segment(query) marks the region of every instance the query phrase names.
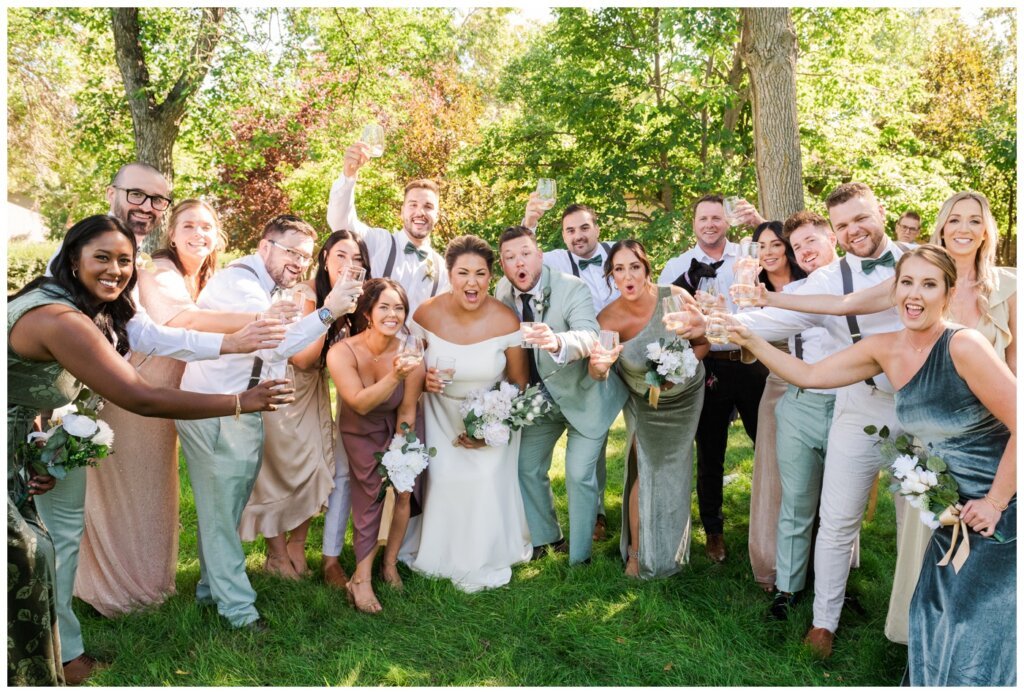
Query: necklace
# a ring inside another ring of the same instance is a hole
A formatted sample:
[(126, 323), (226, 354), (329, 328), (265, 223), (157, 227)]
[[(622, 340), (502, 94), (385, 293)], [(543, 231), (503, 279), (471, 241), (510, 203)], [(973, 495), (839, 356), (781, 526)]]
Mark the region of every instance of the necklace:
[(388, 351), (388, 347), (390, 346), (390, 340), (385, 343), (385, 347), (381, 351), (380, 353), (375, 354), (368, 341), (364, 343), (367, 349), (370, 353), (374, 363), (377, 363), (383, 354)]
[(908, 344), (919, 354), (923, 352), (926, 348), (930, 347), (934, 343), (937, 338), (930, 336), (927, 342), (923, 347), (919, 348), (914, 344), (910, 337), (910, 331), (908, 330), (905, 334)]

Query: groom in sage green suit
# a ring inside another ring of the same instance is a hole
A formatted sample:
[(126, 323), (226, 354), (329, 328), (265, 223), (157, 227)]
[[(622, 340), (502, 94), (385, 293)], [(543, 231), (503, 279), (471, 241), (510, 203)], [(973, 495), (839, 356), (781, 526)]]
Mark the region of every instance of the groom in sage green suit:
[(624, 405), (627, 394), (619, 380), (596, 381), (589, 377), (587, 366), (591, 346), (597, 338), (598, 329), (591, 292), (583, 281), (543, 265), (543, 255), (531, 230), (525, 227), (508, 227), (499, 238), (499, 253), (504, 275), (495, 289), (495, 297), (516, 311), (524, 322), (534, 322), (534, 328), (523, 337), (536, 348), (528, 350), (531, 384), (539, 384), (553, 403), (552, 411), (522, 430), (519, 458), (519, 480), (536, 559), (548, 545), (565, 546), (557, 518), (548, 475), (554, 448), (562, 433), (567, 431), (565, 470), (569, 512), (569, 563), (580, 563), (590, 559), (598, 501), (596, 466), (607, 432)]

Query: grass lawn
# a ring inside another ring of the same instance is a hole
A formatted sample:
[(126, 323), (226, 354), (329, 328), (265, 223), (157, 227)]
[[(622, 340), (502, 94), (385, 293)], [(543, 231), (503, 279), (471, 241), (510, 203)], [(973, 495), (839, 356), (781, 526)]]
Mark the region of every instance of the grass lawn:
[[(815, 662), (799, 643), (811, 620), (811, 596), (804, 597), (784, 624), (764, 618), (769, 599), (752, 580), (746, 552), (752, 449), (741, 427), (732, 427), (726, 472), (739, 472), (739, 478), (725, 488), (727, 563), (715, 566), (704, 557), (702, 529), (695, 532), (690, 565), (669, 579), (641, 582), (624, 577), (618, 552), (624, 428), (620, 417), (609, 441), (607, 503), (610, 537), (595, 546), (593, 564), (570, 568), (563, 554), (516, 567), (509, 586), (469, 596), (445, 582), (427, 579), (403, 570), (406, 592), (398, 595), (385, 585), (374, 587), (385, 610), (377, 615), (361, 615), (348, 606), (342, 593), (325, 587), (318, 576), (297, 584), (263, 575), (264, 542), (246, 543), (250, 579), (259, 595), (256, 606), (272, 626), (264, 635), (233, 631), (213, 608), (197, 606), (192, 597), (199, 573), (195, 545), (196, 519), (186, 472), (182, 465), (181, 542), (176, 595), (156, 609), (108, 621), (76, 599), (88, 651), (113, 665), (91, 680), (95, 685), (362, 685), (442, 686), (447, 685), (683, 685), (897, 685), (902, 675), (907, 650), (884, 639), (883, 629), (894, 563), (894, 523), (891, 499), (883, 489), (874, 521), (863, 526), (860, 569), (851, 573), (850, 586), (868, 612), (866, 618), (844, 611), (832, 659), (826, 664)], [(561, 459), (552, 469), (555, 496), (564, 529), (567, 511)], [(320, 567), (321, 518), (313, 522), (307, 554), (314, 572)], [(349, 544), (341, 557), (350, 571), (355, 560)]]

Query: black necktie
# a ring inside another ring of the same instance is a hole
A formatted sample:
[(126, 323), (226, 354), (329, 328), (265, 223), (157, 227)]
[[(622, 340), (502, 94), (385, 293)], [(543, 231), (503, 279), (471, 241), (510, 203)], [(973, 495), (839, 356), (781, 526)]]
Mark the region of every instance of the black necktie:
[[(527, 349), (528, 356), (529, 378), (529, 385), (534, 385), (540, 383), (541, 381), (535, 358), (535, 349)], [(523, 322), (534, 322), (534, 315), (531, 304), (532, 294), (523, 292), (520, 296), (522, 303), (522, 316)]]

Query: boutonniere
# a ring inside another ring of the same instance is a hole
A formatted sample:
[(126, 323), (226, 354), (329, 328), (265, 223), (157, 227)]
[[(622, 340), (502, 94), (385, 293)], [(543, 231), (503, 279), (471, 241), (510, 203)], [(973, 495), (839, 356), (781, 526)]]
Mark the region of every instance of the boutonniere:
[(545, 287), (542, 291), (540, 297), (534, 297), (533, 302), (534, 308), (538, 315), (542, 315), (550, 305), (550, 295), (551, 291), (550, 287)]
[(425, 262), (425, 274), (423, 279), (431, 281), (435, 279), (436, 273), (436, 269), (433, 256), (432, 255), (428, 255)]

